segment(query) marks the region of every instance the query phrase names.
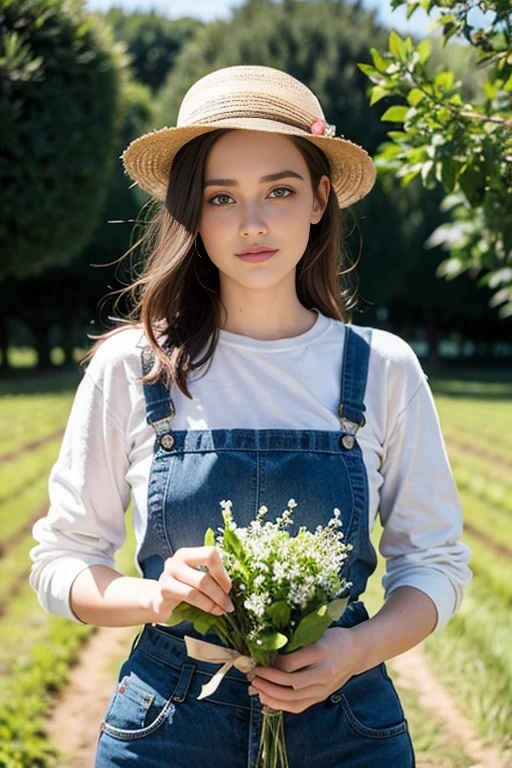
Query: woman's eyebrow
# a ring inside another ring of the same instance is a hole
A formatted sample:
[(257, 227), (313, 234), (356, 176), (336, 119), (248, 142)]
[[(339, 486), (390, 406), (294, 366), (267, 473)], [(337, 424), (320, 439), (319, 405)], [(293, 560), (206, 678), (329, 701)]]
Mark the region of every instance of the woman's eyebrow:
[[(266, 175), (261, 178), (259, 183), (267, 183), (289, 177), (297, 178), (303, 180), (302, 176), (296, 172), (291, 170), (285, 170), (272, 174)], [(238, 182), (234, 179), (211, 179), (205, 182), (204, 187), (205, 188), (209, 186), (238, 186)]]

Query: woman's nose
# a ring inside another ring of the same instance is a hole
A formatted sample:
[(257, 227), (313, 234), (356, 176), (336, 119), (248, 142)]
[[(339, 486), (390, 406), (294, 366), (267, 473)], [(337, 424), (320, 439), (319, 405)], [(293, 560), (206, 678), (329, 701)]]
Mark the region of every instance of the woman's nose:
[(263, 235), (267, 233), (268, 228), (261, 211), (257, 206), (246, 206), (240, 224), (240, 232), (241, 236), (248, 236)]

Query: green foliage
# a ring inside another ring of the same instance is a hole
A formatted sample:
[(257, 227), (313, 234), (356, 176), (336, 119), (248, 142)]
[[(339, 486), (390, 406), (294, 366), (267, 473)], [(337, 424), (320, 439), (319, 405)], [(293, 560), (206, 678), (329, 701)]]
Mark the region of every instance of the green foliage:
[(444, 45), (453, 36), (463, 37), (475, 53), (475, 65), (481, 78), (479, 92), (469, 101), (452, 69), (436, 71), (429, 66), (433, 47), (429, 38), (415, 44), (409, 36), (403, 39), (392, 29), (389, 35), (387, 51), (372, 50), (373, 66), (360, 62), (359, 67), (372, 82), (369, 89), (371, 105), (387, 97), (398, 97), (408, 104), (391, 106), (380, 119), (400, 123), (400, 131), (389, 131), (390, 141), (382, 144), (375, 159), (381, 173), (393, 173), (405, 187), (418, 175), (426, 189), (434, 190), (440, 184), (449, 195), (442, 209), (449, 210), (451, 220), (434, 231), (426, 247), (440, 246), (451, 255), (440, 267), (438, 275), (451, 279), (468, 270), (472, 278), (479, 276), (478, 285), (494, 290), (490, 305), (499, 308), (500, 317), (512, 316), (512, 20), (509, 3), (502, 0), (489, 0), (485, 9), (496, 14), (487, 29), (475, 29), (467, 18), (473, 4), (452, 0), (392, 0), (393, 8), (406, 5), (409, 17), (420, 6), (429, 12), (436, 7), (443, 11), (435, 23), (442, 28)]
[(340, 617), (348, 603), (348, 598), (344, 599), (336, 599), (327, 604), (321, 606), (301, 619), (291, 636), (284, 651), (289, 652), (315, 642), (320, 639), (331, 623)]
[(57, 751), (47, 740), (44, 730), (44, 717), (49, 707), (52, 696), (63, 687), (67, 679), (69, 666), (75, 659), (82, 644), (95, 628), (88, 625), (78, 625), (69, 621), (52, 617), (49, 621), (48, 630), (42, 640), (20, 654), (15, 650), (10, 662), (6, 666), (4, 649), (2, 669), (0, 703), (0, 766), (7, 768), (46, 768), (57, 765), (55, 758)]
[(2, 211), (0, 230), (0, 278), (6, 275), (21, 277), (39, 274), (50, 265), (66, 265), (83, 247), (91, 235), (106, 192), (106, 185), (113, 161), (113, 144), (118, 122), (120, 74), (122, 59), (106, 27), (97, 18), (85, 15), (81, 3), (62, 0), (0, 0), (0, 207)]
[[(137, 216), (141, 203), (137, 190), (130, 189), (131, 181), (125, 174), (119, 156), (128, 143), (145, 130), (151, 118), (153, 106), (151, 93), (148, 87), (125, 78), (119, 96), (119, 125), (115, 143), (110, 148), (110, 156), (115, 165), (102, 191), (105, 195), (97, 224), (89, 233), (88, 242), (73, 259), (70, 265), (49, 267), (40, 276), (22, 280), (7, 278), (0, 284), (0, 301), (4, 313), (24, 322), (32, 331), (38, 351), (38, 364), (43, 367), (49, 356), (48, 335), (51, 326), (62, 326), (68, 363), (71, 363), (72, 333), (77, 332), (76, 345), (88, 346), (84, 329), (95, 331), (88, 326), (95, 308), (104, 315), (112, 314), (113, 294), (108, 292), (118, 289), (129, 281), (129, 267), (123, 264), (121, 268), (116, 265), (116, 260), (129, 249), (133, 223)], [(38, 298), (37, 304), (32, 300), (36, 294)]]
[(125, 42), (130, 59), (130, 67), (135, 80), (148, 86), (154, 91), (158, 90), (173, 67), (177, 56), (186, 42), (192, 38), (205, 25), (200, 20), (193, 18), (168, 19), (158, 15), (154, 10), (148, 13), (136, 12), (128, 14), (121, 8), (115, 6), (106, 13), (105, 18), (112, 27), (116, 40)]

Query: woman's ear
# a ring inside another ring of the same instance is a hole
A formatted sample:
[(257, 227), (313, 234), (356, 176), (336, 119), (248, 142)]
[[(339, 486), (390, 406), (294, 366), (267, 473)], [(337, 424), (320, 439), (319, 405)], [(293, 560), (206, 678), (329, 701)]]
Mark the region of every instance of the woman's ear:
[(318, 223), (321, 219), (327, 205), (330, 189), (330, 179), (325, 175), (323, 175), (320, 180), (317, 191), (314, 198), (314, 202), (311, 217), (311, 223), (314, 224)]

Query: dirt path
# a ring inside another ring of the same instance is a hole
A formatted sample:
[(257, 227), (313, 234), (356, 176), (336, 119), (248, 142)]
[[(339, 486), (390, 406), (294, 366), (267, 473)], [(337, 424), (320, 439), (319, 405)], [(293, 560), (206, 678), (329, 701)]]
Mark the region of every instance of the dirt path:
[[(131, 628), (101, 628), (94, 634), (82, 653), (79, 663), (71, 670), (69, 685), (53, 710), (46, 729), (49, 739), (65, 753), (59, 768), (93, 768), (98, 728), (114, 686), (116, 673), (112, 670), (118, 667), (127, 654), (137, 630)], [(509, 768), (512, 763), (506, 765), (492, 748), (485, 745), (475, 732), (471, 723), (458, 711), (449, 695), (430, 670), (422, 644), (388, 662), (394, 673), (394, 679), (398, 685), (414, 689), (419, 698), (419, 704), (441, 722), (450, 742), (475, 761), (471, 768)], [(442, 768), (437, 760), (418, 761), (418, 768)]]
[(505, 764), (493, 748), (485, 745), (468, 719), (462, 715), (445, 689), (433, 674), (429, 666), (423, 646), (420, 644), (407, 652), (387, 662), (395, 673), (394, 679), (398, 685), (413, 689), (418, 696), (419, 705), (442, 723), (450, 742), (476, 762), (470, 768), (510, 768), (512, 763)]
[(99, 628), (87, 644), (82, 653), (78, 664), (71, 669), (69, 683), (52, 712), (46, 727), (48, 737), (64, 754), (58, 768), (92, 768), (100, 723), (116, 682), (116, 673), (109, 667), (119, 666), (128, 653), (138, 629), (133, 627), (121, 628)]

